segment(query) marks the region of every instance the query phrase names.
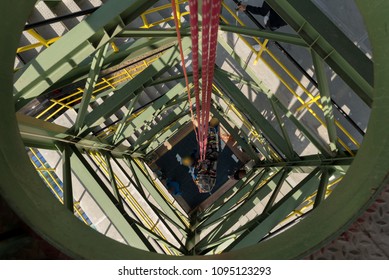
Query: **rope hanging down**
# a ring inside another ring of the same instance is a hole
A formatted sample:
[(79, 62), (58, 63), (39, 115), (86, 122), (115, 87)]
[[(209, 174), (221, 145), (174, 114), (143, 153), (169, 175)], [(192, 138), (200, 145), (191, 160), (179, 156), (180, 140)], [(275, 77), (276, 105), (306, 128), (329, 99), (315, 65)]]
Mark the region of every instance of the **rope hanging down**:
[[(201, 30), (202, 48), (201, 52), (202, 56), (201, 91), (200, 95), (199, 74), (199, 24), (198, 15), (199, 9), (198, 4), (198, 0), (189, 0), (192, 47), (192, 63), (194, 86), (194, 91), (196, 103), (196, 110), (197, 130), (196, 135), (199, 147), (200, 161), (205, 160), (209, 125), (209, 119), (213, 78), (214, 74), (214, 68), (216, 57), (217, 38), (220, 12), (221, 8), (221, 0), (203, 0), (202, 5), (202, 26)], [(188, 96), (192, 120), (194, 122), (190, 90), (185, 65), (184, 56), (182, 48), (179, 26), (179, 22), (177, 16), (177, 4), (176, 0), (172, 0), (172, 4), (178, 40), (181, 54), (182, 66), (187, 86)]]

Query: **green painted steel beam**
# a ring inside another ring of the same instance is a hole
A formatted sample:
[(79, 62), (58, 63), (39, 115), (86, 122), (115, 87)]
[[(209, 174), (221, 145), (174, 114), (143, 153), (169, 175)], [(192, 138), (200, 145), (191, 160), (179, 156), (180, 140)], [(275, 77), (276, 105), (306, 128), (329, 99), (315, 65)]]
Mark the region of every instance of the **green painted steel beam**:
[(151, 153), (157, 149), (177, 133), (179, 132), (180, 128), (181, 128), (191, 121), (191, 117), (188, 115), (186, 115), (174, 123), (173, 126), (168, 129), (159, 135), (160, 136), (156, 135), (149, 143), (149, 144), (140, 147), (139, 150), (146, 155), (150, 154)]
[(120, 192), (116, 182), (115, 175), (110, 160), (112, 156), (108, 153), (104, 153), (104, 159), (106, 163), (109, 179), (113, 193), (115, 197), (120, 204), (123, 204), (123, 200), (120, 194)]
[(109, 46), (107, 43), (106, 45), (99, 49), (95, 54), (92, 61), (90, 71), (86, 80), (86, 84), (84, 88), (83, 94), (80, 105), (74, 125), (72, 129), (77, 133), (83, 125), (89, 104), (100, 73), (101, 68), (103, 64), (105, 56)]
[[(85, 123), (85, 128), (89, 129), (102, 123), (108, 117), (124, 106), (133, 98), (138, 94), (136, 92), (140, 90), (156, 78), (162, 75), (167, 70), (179, 62), (179, 51), (177, 47), (168, 50), (160, 57), (135, 77), (115, 90), (113, 95), (108, 98), (99, 106), (86, 116)], [(190, 45), (190, 39), (185, 37), (182, 41), (184, 50), (187, 50)]]
[(122, 130), (119, 136), (118, 134), (116, 139), (115, 144), (121, 143), (123, 141), (127, 138), (133, 135), (134, 132), (139, 129), (144, 125), (148, 125), (153, 122), (154, 118), (158, 115), (163, 107), (171, 100), (172, 100), (186, 90), (186, 86), (184, 82), (180, 82), (171, 89), (165, 94), (161, 97), (156, 100), (146, 109), (139, 115), (126, 124)]
[(250, 157), (252, 159), (258, 164), (260, 160), (258, 156), (254, 150), (248, 143), (248, 142), (242, 139), (241, 136), (238, 131), (235, 130), (229, 123), (226, 119), (229, 116), (223, 116), (221, 112), (219, 112), (213, 105), (211, 108), (211, 113), (212, 113), (214, 117), (216, 117), (227, 131), (240, 146), (241, 146), (245, 153), (247, 153)]
[(206, 209), (201, 212), (202, 213), (197, 213), (197, 218), (198, 220), (202, 220), (206, 217), (210, 215), (218, 209), (234, 195), (239, 191), (241, 187), (245, 185), (246, 181), (247, 182), (256, 176), (261, 172), (264, 172), (264, 169), (257, 168), (253, 168), (241, 179), (239, 180), (230, 188), (222, 195), (218, 197), (214, 203)]
[[(277, 181), (278, 178), (282, 176), (282, 172), (279, 171), (271, 175), (267, 174), (262, 175), (259, 182), (255, 185), (253, 189), (256, 190), (252, 194), (252, 196), (248, 197), (227, 216), (223, 218), (225, 219), (213, 229), (202, 241), (197, 244), (198, 251), (201, 252), (209, 248), (221, 243), (220, 239), (230, 238), (230, 236), (235, 236), (236, 232), (235, 230), (233, 234), (229, 234), (226, 236), (222, 236), (240, 221), (240, 219), (255, 207), (267, 196), (275, 189), (277, 184), (273, 181)], [(268, 177), (265, 179), (265, 175)]]
[(127, 125), (126, 123), (128, 120), (128, 119), (132, 114), (135, 106), (140, 96), (139, 94), (131, 99), (127, 107), (127, 111), (124, 115), (122, 119), (120, 121), (115, 132), (112, 136), (108, 137), (107, 142), (108, 140), (111, 144), (116, 145), (119, 141), (123, 134), (123, 132)]
[(271, 99), (269, 100), (273, 110), (273, 112), (275, 116), (282, 133), (283, 137), (285, 140), (288, 146), (290, 153), (293, 153), (294, 150), (285, 124), (282, 120), (282, 118), (274, 102), (275, 101)]
[(312, 155), (314, 156), (304, 156), (300, 158), (301, 159), (297, 161), (279, 162), (267, 163), (263, 163), (259, 166), (262, 167), (275, 167), (298, 166), (302, 167), (306, 166), (321, 166), (325, 167), (340, 166), (350, 166), (353, 162), (355, 158), (353, 157), (342, 157), (330, 158), (326, 159), (326, 158), (319, 157), (316, 155)]
[(307, 197), (313, 193), (318, 186), (319, 182), (319, 174), (320, 168), (316, 168), (296, 186), (270, 209), (267, 213), (263, 213), (259, 216), (245, 225), (245, 232), (238, 237), (234, 242), (227, 247), (225, 251), (241, 249), (259, 242), (262, 238), (268, 234), (272, 228), (273, 228), (284, 219), (290, 213), (304, 201)]
[(326, 157), (326, 158), (335, 156), (335, 153), (334, 153), (330, 151), (328, 146), (323, 143), (317, 136), (312, 133), (311, 132), (301, 121), (297, 119), (294, 115), (283, 103), (279, 101), (280, 100), (274, 96), (276, 95), (271, 95), (271, 99), (274, 105), (278, 107), (285, 115), (286, 117), (290, 119), (295, 126), (303, 133), (316, 148), (320, 151), (322, 155)]
[[(118, 46), (119, 52), (110, 49), (107, 53), (102, 68), (104, 70), (114, 66), (122, 64), (127, 65), (141, 61), (146, 56), (150, 56), (165, 51), (176, 43), (178, 40), (171, 38), (140, 38), (132, 42), (127, 42)], [(91, 68), (92, 57), (88, 57), (75, 68), (68, 73), (47, 90), (64, 87), (65, 86), (77, 82), (86, 78)], [(76, 108), (80, 107), (78, 103), (75, 107)], [(99, 96), (100, 92), (96, 95)]]
[(330, 94), (329, 83), (325, 70), (324, 62), (321, 58), (316, 52), (312, 51), (312, 56), (314, 67), (315, 72), (318, 82), (318, 88), (320, 93), (322, 106), (323, 106), (323, 112), (325, 117), (330, 144), (331, 151), (335, 152), (338, 150), (337, 145), (338, 141), (337, 140), (337, 134), (335, 120), (331, 98)]
[(280, 177), (274, 190), (271, 195), (271, 196), (266, 204), (265, 208), (263, 209), (263, 213), (268, 213), (269, 211), (272, 207), (276, 199), (279, 194), (283, 184), (287, 177), (288, 177), (289, 173), (292, 170), (289, 168), (284, 168), (282, 172), (282, 176)]
[(136, 151), (142, 145), (143, 145), (153, 139), (153, 137), (159, 133), (162, 129), (173, 123), (188, 114), (189, 114), (188, 110), (187, 110), (189, 105), (187, 101), (179, 106), (161, 120), (149, 130), (147, 131), (143, 131), (143, 132), (131, 147), (131, 151)]
[(300, 36), (288, 33), (269, 31), (265, 30), (261, 30), (257, 28), (251, 28), (244, 26), (226, 25), (222, 24), (224, 25), (220, 25), (220, 30), (228, 32), (235, 33), (242, 35), (246, 35), (256, 37), (287, 43), (304, 47), (308, 47), (307, 43), (303, 40)]
[(323, 168), (322, 173), (320, 180), (319, 186), (317, 192), (314, 203), (314, 208), (318, 207), (323, 201), (324, 201), (328, 184), (329, 180), (330, 177), (334, 170), (333, 169), (329, 170), (328, 168)]
[(355, 92), (369, 107), (371, 107), (373, 98), (373, 88), (374, 84), (373, 77), (373, 63), (334, 23), (310, 0), (295, 1), (291, 0), (269, 0), (268, 3), (306, 42)]
[(63, 185), (63, 195), (64, 205), (67, 209), (73, 213), (74, 212), (73, 197), (72, 177), (71, 170), (71, 164), (70, 159), (72, 152), (68, 145), (64, 145), (62, 151), (62, 163)]
[[(16, 113), (17, 117), (20, 134), (26, 146), (48, 149), (52, 150), (57, 149), (57, 144), (72, 144), (80, 148), (89, 149), (97, 149), (105, 151), (112, 151), (115, 147), (93, 136), (89, 136), (86, 138), (75, 137), (67, 132), (68, 128), (52, 123), (48, 122), (18, 113)], [(125, 154), (130, 155), (125, 151), (115, 151), (115, 156), (121, 157)]]
[(80, 152), (75, 147), (71, 147), (73, 153), (71, 157), (72, 169), (74, 173), (81, 181), (86, 190), (89, 192), (96, 202), (102, 209), (109, 220), (115, 227), (128, 244), (137, 248), (145, 250), (154, 250), (152, 246), (138, 229), (126, 219), (127, 214), (123, 209), (123, 205), (119, 205), (117, 200), (108, 189), (88, 163)]
[[(217, 105), (218, 103), (218, 107), (219, 111), (223, 110), (223, 114), (224, 116), (228, 116), (229, 121), (236, 127), (241, 127), (244, 125), (242, 120), (241, 123), (240, 123), (232, 117), (229, 116), (231, 110), (230, 105), (234, 102), (225, 95), (220, 95), (218, 91), (215, 90), (213, 93), (214, 93), (214, 100)], [(262, 139), (258, 138), (260, 137), (255, 137), (254, 139), (249, 137), (249, 135), (251, 128), (247, 127), (246, 126), (247, 132), (243, 134), (243, 129), (241, 134), (246, 141), (248, 143), (252, 143), (252, 144), (259, 152), (262, 156), (270, 161), (274, 160), (273, 159), (269, 152), (268, 146), (269, 144), (265, 139), (266, 143), (262, 143)], [(219, 99), (215, 97), (219, 97), (221, 99)], [(233, 115), (237, 115), (234, 112)], [(239, 120), (239, 116), (235, 116), (238, 118)], [(224, 101), (225, 105), (224, 103), (220, 101)]]
[(45, 50), (23, 68), (16, 73), (16, 81), (14, 84), (14, 99), (15, 103), (23, 99), (30, 99), (39, 95), (62, 78), (86, 58), (102, 46), (109, 42), (118, 34), (132, 21), (158, 1), (159, 0), (142, 1), (144, 0), (134, 0), (130, 2), (126, 0), (113, 0), (105, 4), (67, 33), (49, 48)]
[[(221, 224), (229, 223), (229, 215), (227, 218), (223, 216), (236, 206), (248, 194), (260, 184), (264, 177), (268, 174), (266, 170), (265, 172), (258, 173), (253, 177), (248, 180), (240, 187), (238, 191), (234, 193), (232, 197), (231, 197), (222, 205), (214, 212), (205, 219), (204, 219), (198, 224), (197, 229), (200, 230), (206, 229), (208, 227), (221, 219), (225, 220)], [(212, 238), (208, 233), (207, 238)], [(269, 177), (273, 177), (273, 175)], [(236, 210), (232, 211), (235, 212)]]
[[(166, 216), (161, 215), (161, 210), (152, 203), (145, 193), (140, 182), (138, 178), (135, 174), (134, 170), (131, 164), (129, 164), (127, 159), (124, 158), (123, 160), (130, 169), (133, 176), (130, 176), (126, 170), (124, 169), (122, 165), (116, 158), (112, 157), (113, 160), (127, 179), (130, 181), (131, 185), (135, 187), (136, 191), (140, 194), (146, 203), (154, 212), (158, 217), (160, 221), (164, 224), (166, 228), (172, 235), (181, 246), (183, 250), (185, 246), (177, 236), (175, 232), (172, 230), (170, 225), (166, 223), (165, 219), (163, 218)], [(183, 228), (178, 225), (171, 219), (167, 217), (166, 219), (172, 224), (174, 225), (176, 229), (182, 233), (184, 237), (185, 236), (187, 235), (187, 231)]]
[[(155, 29), (148, 29), (141, 28), (137, 29), (128, 29), (124, 30), (119, 34), (115, 37), (132, 38), (136, 38), (141, 37), (139, 38), (150, 37), (164, 37), (162, 38), (171, 37), (177, 37), (177, 33), (175, 29), (165, 29), (161, 30)], [(180, 32), (181, 36), (184, 37), (190, 36), (190, 30), (186, 29), (182, 29)]]
[(277, 149), (281, 152), (289, 159), (298, 158), (297, 154), (290, 154), (289, 151), (288, 145), (286, 142), (273, 127), (269, 121), (259, 112), (255, 106), (236, 86), (229, 78), (219, 71), (215, 70), (215, 79), (218, 85), (234, 102), (241, 112), (245, 112), (249, 117), (250, 121), (251, 121), (258, 132), (262, 131), (270, 142), (274, 144)]
[(219, 224), (200, 242), (196, 245), (200, 248), (197, 249), (203, 250), (208, 247), (208, 245), (218, 242), (219, 239), (225, 237), (223, 235), (227, 232), (245, 215), (255, 207), (268, 195), (275, 189), (277, 184), (275, 182), (282, 174), (281, 169), (271, 174), (265, 172), (260, 175), (256, 181), (256, 183), (251, 185), (252, 191), (250, 188), (246, 188), (244, 195), (251, 194), (251, 196), (249, 195), (237, 205), (236, 209), (232, 209), (228, 215), (219, 220)]
[(164, 213), (169, 216), (172, 220), (182, 228), (186, 228), (186, 226), (177, 213), (178, 210), (173, 208), (165, 199), (160, 192), (159, 192), (151, 181), (141, 168), (140, 168), (136, 162), (129, 158), (128, 157), (129, 162), (132, 166), (134, 170), (135, 174), (139, 179), (142, 184), (151, 196), (157, 203)]
[(256, 82), (250, 81), (245, 80), (240, 77), (230, 73), (227, 73), (221, 69), (216, 70), (224, 73), (233, 80), (234, 80), (249, 86), (254, 89), (260, 92), (265, 94), (269, 100), (273, 109), (273, 112), (278, 122), (282, 132), (284, 138), (287, 143), (290, 150), (294, 150), (292, 145), (287, 131), (286, 130), (285, 125), (282, 121), (279, 113), (277, 108), (281, 109), (282, 112), (295, 124), (297, 128), (301, 130), (308, 139), (326, 156), (335, 155), (335, 153), (331, 153), (331, 150), (328, 150), (319, 139), (306, 128), (304, 124), (297, 119), (283, 104), (277, 97), (277, 96), (268, 89), (262, 84), (258, 85)]

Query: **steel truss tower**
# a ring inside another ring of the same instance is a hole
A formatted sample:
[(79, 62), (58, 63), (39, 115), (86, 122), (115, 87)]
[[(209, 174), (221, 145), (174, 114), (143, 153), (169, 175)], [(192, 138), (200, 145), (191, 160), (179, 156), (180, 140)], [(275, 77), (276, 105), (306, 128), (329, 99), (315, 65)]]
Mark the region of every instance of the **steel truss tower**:
[[(101, 7), (84, 11), (88, 16), (58, 37), (46, 39), (39, 32), (41, 25), (25, 24), (37, 1), (3, 0), (0, 5), (1, 76), (0, 193), (19, 216), (37, 233), (71, 257), (91, 259), (167, 259), (171, 258), (282, 259), (302, 258), (342, 233), (366, 208), (386, 184), (389, 167), (389, 133), (387, 128), (389, 98), (385, 91), (389, 86), (387, 76), (387, 31), (389, 3), (374, 4), (360, 0), (355, 1), (364, 19), (373, 51), (372, 58), (367, 57), (311, 0), (268, 0), (269, 5), (286, 21), (294, 33), (274, 32), (245, 27), (230, 8), (233, 1), (224, 1), (218, 45), (218, 60), (214, 78), (212, 114), (218, 118), (225, 132), (233, 139), (250, 164), (246, 176), (218, 193), (207, 203), (188, 214), (154, 175), (150, 167), (168, 144), (172, 144), (190, 121), (188, 102), (179, 61), (176, 35), (172, 28), (168, 1), (118, 0), (105, 1)], [(353, 91), (351, 98), (359, 99), (371, 112), (366, 134), (334, 101), (326, 71), (328, 67)], [(269, 47), (275, 41), (300, 47), (309, 54), (314, 70), (309, 86), (305, 85), (291, 73)], [(283, 89), (291, 94), (289, 99), (263, 82), (263, 76), (250, 67), (231, 42), (231, 35), (255, 55), (255, 61), (270, 66)], [(109, 221), (118, 242), (94, 230), (86, 208), (75, 195), (75, 186), (79, 184)], [(179, 1), (183, 44), (186, 55), (190, 54), (190, 35), (187, 18), (186, 1)], [(290, 132), (298, 130), (300, 139), (315, 150), (314, 154), (304, 155), (295, 143), (297, 137)], [(43, 151), (58, 154), (57, 174), (44, 157)], [(27, 33), (38, 42), (20, 46), (20, 36)], [(70, 18), (59, 17), (44, 24), (54, 24)], [(22, 52), (37, 49), (35, 55), (23, 57)], [(19, 61), (28, 59), (15, 67), (15, 52)], [(290, 80), (298, 84), (299, 91), (291, 87)], [(255, 50), (252, 43), (260, 45), (260, 50)], [(158, 11), (160, 19), (151, 16)], [(71, 118), (71, 123), (65, 124), (64, 119)]]

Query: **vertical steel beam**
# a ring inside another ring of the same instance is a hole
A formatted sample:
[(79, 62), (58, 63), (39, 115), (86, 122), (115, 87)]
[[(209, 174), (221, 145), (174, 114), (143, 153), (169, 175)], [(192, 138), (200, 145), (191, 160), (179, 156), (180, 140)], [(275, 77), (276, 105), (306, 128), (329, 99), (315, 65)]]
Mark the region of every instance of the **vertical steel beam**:
[(263, 213), (268, 213), (268, 212), (273, 205), (279, 193), (286, 178), (287, 178), (290, 171), (290, 168), (285, 168), (283, 171), (282, 175), (279, 180), (276, 187), (273, 192), (266, 205), (263, 211)]
[(268, 3), (306, 42), (320, 57), (324, 59), (327, 63), (355, 92), (367, 105), (371, 107), (373, 98), (373, 87), (374, 83), (373, 76), (373, 63), (325, 14), (310, 0), (302, 0), (298, 1), (292, 0), (269, 0)]
[(173, 208), (165, 199), (162, 195), (156, 188), (136, 162), (129, 158), (128, 157), (129, 162), (132, 166), (135, 172), (134, 174), (138, 177), (142, 184), (145, 188), (158, 204), (166, 215), (167, 215), (176, 223), (182, 228), (186, 228), (186, 226), (179, 216)]
[(320, 170), (319, 167), (315, 169), (307, 176), (295, 187), (286, 195), (265, 213), (262, 214), (242, 227), (239, 231), (243, 228), (246, 230), (224, 250), (227, 251), (243, 248), (257, 243), (273, 228), (279, 223), (290, 213), (304, 201), (308, 196), (312, 194), (319, 184), (318, 174)]
[(315, 208), (320, 205), (322, 201), (324, 201), (326, 193), (327, 187), (329, 180), (330, 175), (332, 172), (332, 170), (330, 174), (330, 170), (327, 168), (323, 168), (322, 173), (320, 180), (320, 181), (313, 207)]
[(323, 106), (323, 112), (325, 117), (330, 144), (331, 151), (336, 152), (337, 150), (337, 134), (335, 122), (335, 118), (332, 105), (330, 93), (328, 80), (325, 72), (324, 63), (320, 56), (316, 52), (312, 51), (312, 57), (315, 71), (318, 83), (318, 88), (320, 93), (322, 106)]
[(129, 117), (133, 112), (135, 106), (140, 96), (141, 95), (138, 95), (131, 99), (131, 100), (128, 106), (127, 107), (127, 111), (119, 123), (119, 124), (114, 134), (111, 139), (107, 139), (110, 143), (114, 145), (118, 144), (119, 140), (123, 137), (123, 132), (126, 126), (127, 126), (126, 123), (127, 122)]
[(71, 147), (73, 153), (71, 159), (73, 171), (83, 184), (85, 188), (91, 195), (102, 209), (107, 217), (129, 245), (145, 250), (156, 251), (125, 211), (122, 204), (120, 204), (108, 188), (91, 167), (80, 152), (75, 147)]
[(335, 154), (327, 149), (327, 145), (326, 147), (321, 140), (320, 140), (304, 126), (304, 124), (299, 121), (288, 108), (279, 101), (275, 96), (276, 95), (271, 95), (271, 99), (274, 105), (278, 107), (294, 124), (312, 143), (326, 158), (331, 157), (335, 155)]
[(92, 61), (90, 71), (86, 80), (86, 85), (85, 85), (80, 107), (78, 111), (76, 120), (74, 126), (74, 132), (77, 134), (80, 129), (83, 125), (89, 104), (100, 73), (101, 68), (103, 64), (105, 56), (109, 46), (109, 44), (107, 44), (100, 48), (95, 54)]
[(255, 106), (236, 86), (223, 72), (219, 71), (215, 71), (215, 78), (219, 87), (234, 101), (236, 106), (240, 109), (241, 112), (245, 112), (249, 117), (258, 132), (262, 131), (270, 142), (274, 144), (277, 149), (282, 153), (289, 159), (298, 158), (297, 153), (290, 154), (289, 148), (286, 142), (273, 127), (267, 119), (259, 112)]
[(112, 168), (111, 162), (110, 161), (111, 155), (108, 153), (104, 153), (104, 157), (107, 167), (110, 183), (115, 197), (120, 204), (123, 204), (122, 198), (119, 191), (116, 181), (115, 176), (115, 174)]
[(62, 151), (62, 160), (63, 182), (63, 194), (64, 204), (67, 209), (73, 213), (74, 209), (73, 202), (73, 192), (72, 183), (71, 164), (70, 159), (72, 152), (68, 145), (64, 145)]

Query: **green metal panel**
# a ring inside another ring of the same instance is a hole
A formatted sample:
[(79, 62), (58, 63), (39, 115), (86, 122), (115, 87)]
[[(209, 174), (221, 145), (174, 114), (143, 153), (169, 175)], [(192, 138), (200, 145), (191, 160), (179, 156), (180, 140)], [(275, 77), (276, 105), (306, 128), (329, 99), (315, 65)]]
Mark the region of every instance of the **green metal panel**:
[(20, 99), (28, 99), (38, 96), (81, 62), (103, 45), (111, 40), (116, 35), (122, 31), (125, 26), (159, 0), (152, 0), (149, 1), (137, 0), (130, 1), (126, 0), (113, 0), (106, 3), (99, 9), (89, 16), (66, 34), (49, 48), (45, 50), (23, 68), (16, 73), (16, 81), (14, 85), (14, 99), (15, 103)]
[(278, 42), (282, 42), (300, 46), (304, 47), (308, 47), (307, 43), (303, 40), (297, 35), (292, 34), (288, 33), (268, 31), (266, 30), (261, 30), (257, 28), (251, 28), (244, 26), (226, 25), (222, 24), (224, 25), (220, 25), (220, 30), (239, 34), (268, 39), (273, 40)]
[(371, 107), (373, 96), (373, 63), (331, 20), (327, 18), (311, 0), (303, 0), (299, 1), (289, 0), (269, 0), (268, 3), (306, 42), (319, 56), (323, 58), (332, 69), (350, 86), (367, 105)]

